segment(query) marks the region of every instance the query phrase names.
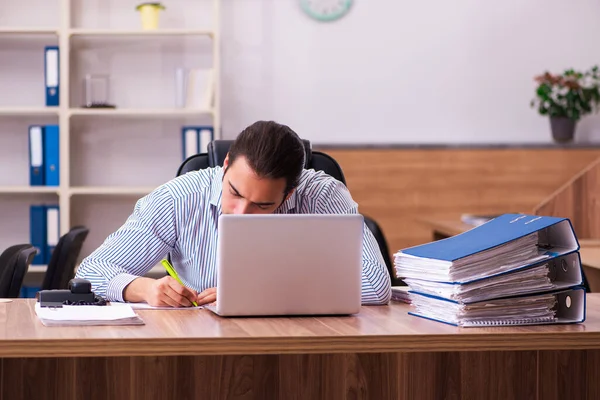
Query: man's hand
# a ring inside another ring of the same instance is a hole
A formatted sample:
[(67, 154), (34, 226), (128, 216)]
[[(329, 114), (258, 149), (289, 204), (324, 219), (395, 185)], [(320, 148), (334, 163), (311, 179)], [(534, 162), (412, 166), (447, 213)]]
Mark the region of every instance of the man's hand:
[(198, 294), (196, 302), (197, 302), (198, 306), (204, 305), (215, 302), (216, 300), (216, 288), (209, 288)]
[(143, 277), (138, 278), (133, 281), (125, 288), (124, 295), (125, 300), (131, 302), (140, 302), (144, 301), (153, 306), (189, 307), (198, 295), (196, 292), (180, 284), (173, 278), (168, 276), (158, 279), (154, 279)]
[(152, 306), (161, 306), (184, 307), (190, 307), (198, 294), (196, 292), (182, 285), (170, 276), (165, 276), (165, 277), (155, 280), (148, 290), (145, 299), (148, 304)]

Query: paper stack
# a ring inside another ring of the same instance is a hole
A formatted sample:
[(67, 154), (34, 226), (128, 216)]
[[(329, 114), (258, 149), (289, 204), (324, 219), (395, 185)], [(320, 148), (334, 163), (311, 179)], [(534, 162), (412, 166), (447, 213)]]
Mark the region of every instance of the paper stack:
[(391, 289), (391, 300), (399, 302), (410, 303), (410, 299), (408, 291), (408, 286), (393, 286)]
[(505, 214), (462, 234), (438, 241), (402, 250), (395, 255), (395, 267), (397, 276), (402, 278), (409, 288), (409, 298), (415, 309), (410, 314), (459, 326), (481, 326), (568, 323), (582, 322), (585, 318), (585, 294), (578, 242), (569, 219), (519, 214)]
[(66, 305), (58, 308), (50, 307), (41, 307), (39, 301), (35, 305), (35, 311), (42, 324), (46, 326), (98, 325), (143, 325), (144, 321), (138, 316), (130, 306), (116, 306), (76, 305)]

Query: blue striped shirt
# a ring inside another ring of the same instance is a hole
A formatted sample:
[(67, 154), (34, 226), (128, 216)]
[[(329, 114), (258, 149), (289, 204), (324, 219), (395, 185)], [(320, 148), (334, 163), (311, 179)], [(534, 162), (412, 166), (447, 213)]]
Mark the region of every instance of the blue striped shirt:
[[(217, 167), (187, 173), (164, 184), (137, 201), (132, 213), (118, 230), (108, 236), (101, 246), (83, 260), (75, 276), (91, 281), (95, 293), (113, 301), (123, 301), (123, 292), (126, 286), (136, 278), (147, 273), (168, 254), (182, 281), (185, 285), (199, 292), (216, 285), (217, 220), (221, 213), (221, 201), (223, 168)], [(274, 213), (337, 214), (345, 213), (353, 214), (358, 212), (358, 207), (344, 184), (320, 171), (304, 170), (298, 186), (291, 196)], [(389, 274), (376, 241), (370, 230), (364, 225), (362, 283), (362, 304), (387, 304), (391, 295)]]

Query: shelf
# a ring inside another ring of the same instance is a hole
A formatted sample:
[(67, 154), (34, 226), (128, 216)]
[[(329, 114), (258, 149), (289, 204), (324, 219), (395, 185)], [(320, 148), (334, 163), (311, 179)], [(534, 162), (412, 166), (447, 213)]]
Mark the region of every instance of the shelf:
[(58, 194), (60, 187), (44, 186), (0, 186), (0, 194), (32, 194), (41, 193), (39, 194), (47, 193), (51, 193)]
[(99, 36), (116, 37), (121, 36), (125, 37), (128, 36), (145, 37), (168, 36), (205, 36), (214, 37), (214, 31), (210, 30), (171, 29), (144, 30), (126, 29), (73, 29), (68, 32), (72, 36)]
[(58, 116), (59, 110), (58, 106), (54, 108), (46, 107), (48, 108), (42, 107), (0, 107), (0, 116)]
[(20, 35), (25, 34), (33, 34), (37, 35), (42, 34), (58, 34), (58, 29), (54, 28), (44, 27), (0, 27), (0, 34), (9, 34), (7, 35), (18, 34)]
[(117, 187), (87, 186), (81, 186), (79, 187), (73, 187), (69, 190), (71, 195), (109, 195), (113, 196), (120, 195), (126, 196), (127, 195), (145, 195), (149, 193), (157, 187)]
[(213, 114), (213, 110), (193, 109), (125, 109), (127, 108), (121, 109), (118, 108), (114, 109), (97, 109), (73, 108), (69, 111), (72, 116), (107, 116), (114, 117), (118, 116), (127, 117), (166, 117), (197, 116), (209, 114)]

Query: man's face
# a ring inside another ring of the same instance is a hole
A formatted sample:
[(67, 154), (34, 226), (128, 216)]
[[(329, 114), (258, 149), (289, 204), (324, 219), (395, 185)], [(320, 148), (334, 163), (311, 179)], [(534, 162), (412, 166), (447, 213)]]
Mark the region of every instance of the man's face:
[(277, 208), (284, 200), (284, 193), (286, 182), (284, 178), (277, 179), (259, 178), (249, 165), (244, 157), (238, 157), (233, 164), (229, 164), (229, 157), (227, 156), (224, 162), (225, 173), (223, 178), (222, 197), (222, 214), (268, 214), (274, 212)]

